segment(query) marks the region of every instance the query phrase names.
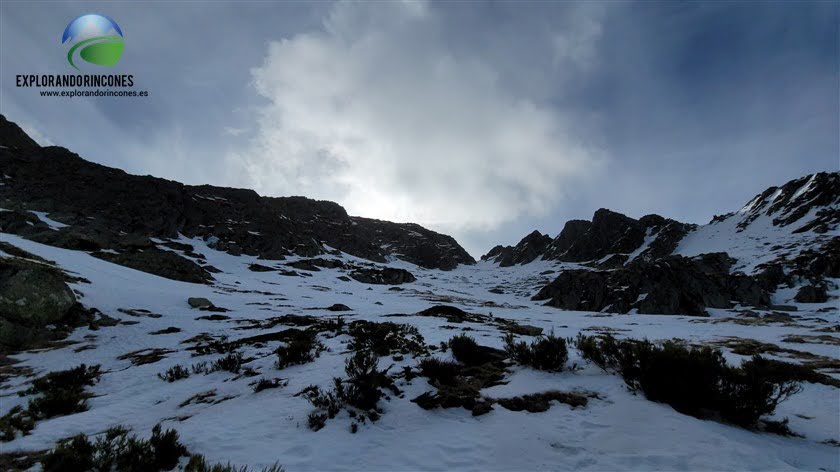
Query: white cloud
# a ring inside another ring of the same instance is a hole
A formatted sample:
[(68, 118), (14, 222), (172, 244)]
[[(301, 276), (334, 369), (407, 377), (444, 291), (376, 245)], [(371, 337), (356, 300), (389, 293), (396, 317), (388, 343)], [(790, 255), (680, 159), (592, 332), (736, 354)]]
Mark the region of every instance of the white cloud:
[[(561, 110), (532, 100), (526, 91), (502, 87), (498, 69), (479, 55), (452, 54), (433, 6), (415, 2), (393, 3), (336, 3), (321, 30), (270, 43), (264, 63), (252, 71), (256, 91), (270, 102), (259, 111), (257, 130), (251, 147), (231, 156), (244, 166), (250, 184), (263, 194), (298, 194), (340, 202), (353, 214), (397, 221), (412, 221), (443, 229), (488, 229), (526, 214), (542, 214), (573, 185), (599, 168), (600, 151), (576, 139), (571, 130), (574, 123)], [(552, 55), (551, 38), (547, 38), (545, 63), (561, 60), (580, 61), (587, 52), (586, 41), (597, 39), (596, 25), (584, 31), (584, 37), (566, 39), (573, 46), (565, 56)]]

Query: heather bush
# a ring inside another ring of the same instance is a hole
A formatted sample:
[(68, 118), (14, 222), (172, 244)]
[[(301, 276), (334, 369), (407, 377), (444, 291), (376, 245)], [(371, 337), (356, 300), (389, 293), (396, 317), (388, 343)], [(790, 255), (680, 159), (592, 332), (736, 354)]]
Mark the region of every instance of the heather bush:
[(736, 367), (728, 365), (721, 352), (708, 346), (689, 347), (670, 341), (659, 344), (629, 339), (620, 341), (609, 335), (599, 337), (579, 335), (573, 343), (584, 358), (590, 360), (604, 370), (620, 374), (631, 389), (642, 392), (647, 399), (668, 404), (681, 413), (703, 418), (718, 416), (728, 422), (745, 427), (756, 428), (762, 416), (771, 414), (780, 403), (800, 390), (800, 382), (814, 377), (805, 367), (755, 356)]
[(127, 429), (120, 427), (110, 428), (103, 436), (92, 442), (86, 435), (80, 434), (62, 442), (54, 449), (43, 456), (41, 464), (44, 472), (107, 471), (115, 470), (131, 472), (164, 471), (172, 470), (178, 463), (180, 458), (187, 455), (187, 450), (179, 441), (177, 432), (173, 430), (162, 431), (159, 424), (153, 428), (151, 437), (147, 440), (129, 434)]
[(528, 365), (539, 370), (552, 371), (562, 371), (568, 359), (568, 350), (566, 340), (556, 336), (552, 333), (546, 336), (542, 336), (533, 341), (530, 345), (523, 341), (516, 342), (515, 337), (512, 333), (508, 333), (504, 338), (505, 346), (505, 351), (509, 358), (522, 365)]
[(304, 334), (291, 340), (286, 344), (277, 348), (275, 352), (278, 356), (277, 367), (280, 369), (290, 366), (304, 364), (313, 361), (324, 349), (323, 344), (318, 341), (314, 333), (304, 332)]
[(175, 365), (163, 373), (159, 373), (158, 377), (167, 382), (175, 382), (175, 381), (188, 378), (190, 375), (190, 370), (186, 368), (181, 365)]

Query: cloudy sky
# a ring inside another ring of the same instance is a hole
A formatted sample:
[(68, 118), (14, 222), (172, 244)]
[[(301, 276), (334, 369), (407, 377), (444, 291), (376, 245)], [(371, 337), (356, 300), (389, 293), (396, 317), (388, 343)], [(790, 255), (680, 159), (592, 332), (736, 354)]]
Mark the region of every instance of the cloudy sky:
[[(697, 224), (738, 207), (765, 188), (811, 172), (838, 169), (840, 4), (836, 2), (637, 2), (447, 2), (303, 3), (186, 1), (166, 3), (3, 2), (0, 6), (0, 113), (23, 126), (39, 143), (63, 145), (94, 162), (180, 181), (252, 188), (265, 195), (301, 195), (340, 202), (351, 214), (400, 221), (413, 221), (454, 236), (476, 257), (497, 243), (512, 244), (535, 228), (555, 236), (568, 218), (587, 218), (604, 206), (637, 217), (653, 212)], [(69, 20), (92, 11), (113, 17), (125, 34), (125, 51), (119, 64), (106, 72), (134, 74), (137, 88), (150, 91), (146, 99), (42, 98), (35, 90), (15, 87), (15, 74), (71, 74), (61, 36)]]

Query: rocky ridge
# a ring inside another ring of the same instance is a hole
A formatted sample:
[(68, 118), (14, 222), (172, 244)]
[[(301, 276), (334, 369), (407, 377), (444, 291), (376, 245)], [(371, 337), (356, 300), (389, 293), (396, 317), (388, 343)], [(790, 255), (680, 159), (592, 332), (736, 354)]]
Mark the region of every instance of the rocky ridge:
[(179, 280), (198, 282), (211, 280), (213, 270), (174, 254), (164, 246), (180, 236), (203, 238), (213, 248), (235, 255), (245, 254), (278, 261), (290, 255), (315, 256), (337, 250), (376, 262), (400, 259), (426, 268), (449, 270), (460, 264), (471, 264), (475, 261), (454, 239), (414, 224), (395, 223), (350, 216), (336, 203), (299, 197), (264, 197), (251, 190), (217, 187), (208, 185), (192, 186), (150, 176), (138, 176), (87, 161), (62, 147), (41, 147), (13, 123), (0, 116), (0, 206), (0, 231), (17, 234), (42, 243), (72, 249), (84, 250), (114, 262)]

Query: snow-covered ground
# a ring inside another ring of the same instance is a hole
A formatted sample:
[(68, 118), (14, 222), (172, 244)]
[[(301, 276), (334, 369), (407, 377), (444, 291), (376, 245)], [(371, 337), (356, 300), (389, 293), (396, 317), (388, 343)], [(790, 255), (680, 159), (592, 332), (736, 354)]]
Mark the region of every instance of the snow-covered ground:
[[(115, 265), (81, 252), (50, 247), (7, 234), (0, 234), (1, 240), (49, 260), (90, 282), (73, 284), (83, 303), (112, 317), (137, 324), (77, 330), (68, 339), (75, 344), (14, 356), (38, 375), (85, 364), (101, 364), (103, 373), (86, 412), (39, 422), (32, 434), (0, 445), (0, 452), (47, 449), (59, 440), (80, 432), (94, 434), (121, 423), (144, 437), (157, 422), (177, 430), (189, 451), (202, 454), (210, 461), (262, 467), (278, 462), (290, 470), (522, 470), (545, 469), (633, 470), (840, 470), (840, 448), (826, 442), (840, 440), (840, 389), (812, 383), (779, 407), (775, 416), (789, 418), (791, 429), (804, 438), (776, 436), (690, 417), (628, 391), (622, 380), (587, 364), (572, 348), (569, 363), (583, 366), (582, 370), (548, 373), (515, 366), (507, 384), (489, 388), (483, 392), (496, 398), (556, 389), (594, 391), (600, 396), (581, 409), (559, 404), (542, 413), (513, 412), (498, 406), (486, 415), (474, 417), (464, 408), (424, 410), (409, 400), (433, 388), (421, 377), (397, 383), (406, 395), (379, 402), (385, 412), (378, 422), (364, 424), (353, 435), (345, 412), (315, 433), (307, 427), (307, 415), (314, 409), (304, 398), (293, 396), (309, 384), (329, 386), (333, 377), (343, 375), (348, 335), (320, 339), (329, 349), (312, 363), (277, 370), (273, 352), (280, 342), (241, 348), (251, 367), (264, 377), (288, 379), (288, 386), (254, 393), (249, 384), (256, 379), (217, 372), (168, 383), (156, 376), (176, 364), (188, 365), (222, 356), (193, 357), (183, 341), (203, 333), (235, 339), (262, 333), (252, 322), (287, 314), (336, 317), (324, 308), (340, 302), (353, 310), (342, 314), (347, 319), (385, 320), (417, 326), (428, 345), (440, 344), (465, 329), (481, 344), (502, 347), (501, 333), (495, 325), (476, 323), (451, 324), (440, 318), (413, 316), (383, 318), (388, 314), (413, 314), (437, 304), (455, 305), (471, 313), (507, 318), (564, 336), (609, 331), (617, 335), (655, 340), (677, 338), (700, 344), (740, 337), (840, 360), (840, 345), (784, 342), (789, 335), (807, 336), (840, 323), (836, 303), (800, 305), (793, 322), (744, 323), (734, 311), (715, 310), (712, 317), (625, 315), (562, 311), (530, 301), (530, 296), (553, 276), (541, 272), (558, 269), (559, 263), (541, 261), (506, 269), (484, 262), (450, 271), (427, 270), (398, 260), (388, 265), (407, 269), (418, 278), (398, 292), (387, 286), (340, 280), (341, 269), (322, 269), (308, 277), (287, 277), (274, 272), (250, 272), (248, 264), (280, 265), (248, 256), (235, 257), (209, 248), (203, 241), (182, 239), (224, 273), (215, 274), (216, 284), (202, 285), (174, 281)], [(28, 400), (17, 395), (31, 378), (16, 377), (0, 388), (0, 416)], [(189, 308), (187, 297), (204, 297), (229, 310), (221, 322), (195, 319), (208, 313)], [(161, 361), (136, 367), (123, 354), (154, 348), (170, 350)], [(180, 405), (195, 394), (213, 390), (221, 402)], [(402, 361), (383, 357), (380, 365), (415, 365), (417, 360), (407, 355)], [(697, 252), (692, 239), (693, 234), (679, 247), (682, 254)], [(133, 316), (119, 310), (146, 310), (161, 317)], [(181, 332), (155, 335), (149, 333), (176, 326)], [(728, 351), (727, 358), (735, 364), (744, 358)], [(366, 262), (342, 254), (343, 261)], [(498, 286), (504, 293), (488, 292)], [(435, 355), (448, 359), (450, 352)], [(706, 237), (703, 252), (710, 248)]]

